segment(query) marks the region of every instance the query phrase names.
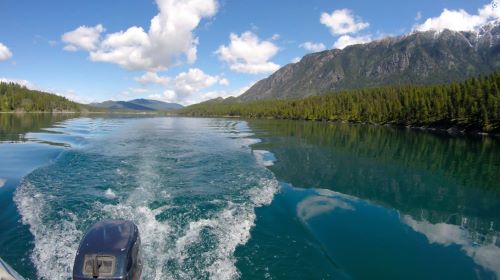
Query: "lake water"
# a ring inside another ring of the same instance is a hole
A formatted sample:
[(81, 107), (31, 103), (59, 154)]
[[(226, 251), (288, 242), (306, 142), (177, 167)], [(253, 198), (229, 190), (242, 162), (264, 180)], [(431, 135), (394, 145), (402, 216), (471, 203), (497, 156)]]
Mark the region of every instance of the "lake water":
[(355, 125), (266, 120), (206, 119), (161, 117), (77, 117), (58, 115), (16, 115), (0, 114), (0, 256), (29, 279), (69, 279), (79, 240), (90, 225), (104, 218), (132, 219), (140, 228), (145, 258), (144, 279), (500, 279), (500, 142), (489, 138), (455, 137), (411, 130)]

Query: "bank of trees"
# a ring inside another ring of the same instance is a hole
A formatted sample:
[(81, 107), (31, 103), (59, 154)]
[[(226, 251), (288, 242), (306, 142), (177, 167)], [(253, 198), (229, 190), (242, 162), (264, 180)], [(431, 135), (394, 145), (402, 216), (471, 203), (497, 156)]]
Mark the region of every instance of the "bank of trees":
[(255, 118), (264, 118), (268, 117), (282, 119), (337, 121), (362, 122), (380, 124), (423, 125), (442, 126), (457, 126), (469, 129), (487, 131), (499, 130), (500, 124), (500, 73), (494, 73), (490, 75), (472, 78), (462, 82), (445, 85), (417, 86), (412, 85), (402, 86), (390, 86), (346, 91), (316, 96), (295, 100), (266, 100), (249, 102), (223, 101), (211, 101), (190, 106), (183, 109), (179, 113), (194, 116), (237, 116)]
[(32, 90), (17, 84), (0, 82), (0, 112), (58, 112), (69, 111), (74, 112), (82, 110), (82, 106), (63, 97), (40, 91)]

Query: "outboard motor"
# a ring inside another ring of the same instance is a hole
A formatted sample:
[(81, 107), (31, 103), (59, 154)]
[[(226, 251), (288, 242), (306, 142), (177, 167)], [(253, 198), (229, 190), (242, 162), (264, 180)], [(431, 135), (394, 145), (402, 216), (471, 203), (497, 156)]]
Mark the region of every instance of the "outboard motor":
[(73, 280), (94, 279), (104, 279), (113, 280), (117, 279), (130, 280), (140, 280), (142, 269), (141, 242), (138, 228), (133, 222), (121, 220), (104, 220), (93, 225), (87, 232), (81, 241), (76, 256), (73, 268)]

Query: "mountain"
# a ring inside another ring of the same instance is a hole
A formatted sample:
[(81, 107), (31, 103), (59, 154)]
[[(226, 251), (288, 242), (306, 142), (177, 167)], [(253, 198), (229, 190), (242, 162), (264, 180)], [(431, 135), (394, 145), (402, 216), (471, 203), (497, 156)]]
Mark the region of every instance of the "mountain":
[(154, 109), (155, 110), (163, 110), (163, 111), (183, 108), (184, 106), (181, 105), (176, 103), (169, 103), (156, 100), (144, 99), (134, 99), (136, 100), (127, 101), (129, 102), (138, 105)]
[(128, 101), (106, 101), (99, 103), (92, 103), (88, 105), (98, 108), (102, 108), (114, 110), (124, 110), (147, 111), (165, 111), (179, 109), (184, 107), (180, 104), (174, 103), (169, 103), (155, 100), (143, 99), (136, 99)]
[(330, 91), (371, 87), (387, 85), (410, 84), (431, 84), (446, 83), (463, 80), (468, 77), (490, 73), (500, 69), (500, 23), (496, 22), (485, 25), (479, 30), (471, 32), (459, 32), (447, 30), (439, 31), (414, 32), (403, 36), (389, 37), (369, 43), (349, 46), (342, 50), (336, 49), (306, 55), (298, 62), (284, 66), (269, 77), (258, 82), (237, 99), (241, 101), (246, 101), (266, 99), (291, 99), (317, 95)]
[(93, 107), (106, 109), (115, 110), (128, 110), (149, 111), (154, 111), (152, 110), (154, 109), (143, 106), (135, 104), (125, 101), (103, 101), (105, 102), (98, 103), (94, 103), (88, 104)]

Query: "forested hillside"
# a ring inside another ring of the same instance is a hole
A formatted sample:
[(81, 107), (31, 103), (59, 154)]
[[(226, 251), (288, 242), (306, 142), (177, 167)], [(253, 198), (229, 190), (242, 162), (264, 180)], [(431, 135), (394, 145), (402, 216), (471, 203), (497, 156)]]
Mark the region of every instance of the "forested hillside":
[(347, 91), (293, 100), (268, 100), (245, 102), (211, 101), (190, 106), (180, 110), (180, 114), (195, 116), (238, 116), (254, 118), (270, 117), (284, 119), (361, 122), (379, 124), (421, 125), (449, 127), (454, 126), (469, 130), (475, 130), (488, 132), (500, 130), (500, 73), (495, 73), (490, 75), (469, 79), (459, 83), (455, 82), (447, 85), (421, 86), (391, 86)]
[(35, 90), (32, 90), (14, 83), (6, 83), (0, 82), (0, 112), (74, 112), (81, 111), (85, 108), (82, 105), (57, 95)]

